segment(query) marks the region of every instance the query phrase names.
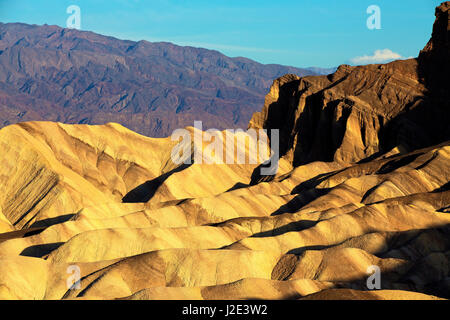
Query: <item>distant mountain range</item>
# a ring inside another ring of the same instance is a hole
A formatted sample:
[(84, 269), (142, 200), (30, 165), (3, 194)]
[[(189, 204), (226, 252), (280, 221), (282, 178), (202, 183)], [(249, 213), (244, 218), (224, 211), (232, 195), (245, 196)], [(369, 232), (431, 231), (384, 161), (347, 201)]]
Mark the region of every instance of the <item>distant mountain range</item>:
[(287, 73), (292, 73), (301, 76), (332, 73), (334, 69), (309, 68), (303, 69), (273, 64), (265, 65), (242, 57), (230, 58), (216, 51), (199, 48), (178, 46), (167, 42), (127, 41), (90, 32), (45, 25), (41, 26), (18, 23), (0, 24), (0, 127), (23, 121), (46, 120), (70, 123), (101, 124), (109, 122), (117, 122), (144, 135), (158, 137), (170, 135), (173, 129), (193, 125), (193, 120), (202, 120), (205, 128), (246, 128), (252, 114), (260, 109), (264, 102), (264, 98), (273, 80)]
[[(210, 143), (195, 142), (188, 151), (193, 163), (174, 164), (171, 156), (177, 143), (168, 138), (150, 138), (135, 133), (116, 123), (104, 125), (73, 125), (49, 122), (25, 122), (0, 129), (0, 299), (153, 300), (272, 300), (276, 299), (337, 300), (450, 300), (450, 91), (447, 84), (450, 71), (450, 5), (449, 1), (438, 6), (431, 39), (416, 58), (362, 66), (341, 65), (333, 75), (299, 77), (292, 74), (284, 75), (273, 82), (260, 112), (255, 113), (248, 126), (253, 128), (279, 129), (279, 135), (270, 130), (270, 140), (279, 142), (279, 154), (275, 149), (271, 161), (278, 169), (275, 175), (262, 174), (263, 163), (237, 164), (238, 158), (248, 159), (257, 150), (217, 134), (212, 149)], [(67, 55), (57, 53), (50, 68), (43, 53), (33, 64), (23, 54), (17, 55), (22, 68), (62, 69)], [(104, 63), (116, 63), (108, 56), (84, 54), (76, 57), (70, 52), (71, 59), (79, 64), (87, 63), (82, 79), (93, 77), (89, 60), (103, 59)], [(98, 91), (116, 89), (114, 77), (109, 86), (89, 88), (84, 94), (96, 102)], [(121, 55), (111, 55), (118, 60), (116, 68), (147, 68), (120, 60)], [(55, 70), (41, 83), (63, 83), (58, 74)], [(137, 111), (124, 108), (128, 101), (107, 110), (125, 114)], [(206, 83), (205, 87), (227, 77), (223, 75)], [(181, 318), (179, 309), (169, 318)], [(238, 150), (229, 162), (230, 150)], [(130, 75), (125, 70), (112, 75)], [(70, 72), (60, 72), (62, 77), (69, 77)], [(178, 115), (194, 111), (184, 109)], [(167, 115), (177, 112), (167, 108)]]

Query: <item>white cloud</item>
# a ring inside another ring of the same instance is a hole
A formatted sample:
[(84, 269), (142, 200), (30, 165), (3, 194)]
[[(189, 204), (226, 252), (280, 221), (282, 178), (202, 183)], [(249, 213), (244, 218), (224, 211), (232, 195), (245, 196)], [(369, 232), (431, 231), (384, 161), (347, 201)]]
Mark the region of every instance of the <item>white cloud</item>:
[(389, 49), (383, 49), (381, 50), (377, 50), (372, 54), (374, 55), (366, 55), (357, 57), (350, 59), (350, 63), (357, 65), (366, 64), (370, 64), (383, 63), (395, 60), (402, 59), (408, 59), (404, 57), (403, 57), (399, 54)]

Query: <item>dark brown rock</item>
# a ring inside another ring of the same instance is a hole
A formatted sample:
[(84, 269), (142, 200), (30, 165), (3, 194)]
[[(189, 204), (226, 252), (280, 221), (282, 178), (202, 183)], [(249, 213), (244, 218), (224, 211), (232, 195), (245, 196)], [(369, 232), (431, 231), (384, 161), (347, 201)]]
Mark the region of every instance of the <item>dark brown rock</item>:
[(446, 2), (436, 9), (436, 21), (434, 25), (432, 38), (418, 58), (388, 63), (354, 67), (342, 64), (333, 75), (300, 77), (293, 75), (287, 75), (275, 80), (268, 94), (262, 111), (254, 114), (249, 126), (255, 128), (280, 128), (280, 152), (297, 165), (319, 160), (323, 161), (356, 162), (385, 153), (396, 147), (401, 151), (408, 151), (428, 146), (450, 139), (449, 122), (449, 98), (448, 77), (449, 49), (448, 38), (449, 26), (448, 22), (450, 2)]

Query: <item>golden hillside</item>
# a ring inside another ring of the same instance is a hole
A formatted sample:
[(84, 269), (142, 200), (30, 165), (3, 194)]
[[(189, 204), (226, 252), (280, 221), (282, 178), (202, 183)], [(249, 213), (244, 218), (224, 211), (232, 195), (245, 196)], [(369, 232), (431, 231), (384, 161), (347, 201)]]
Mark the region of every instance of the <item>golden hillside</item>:
[[(0, 299), (437, 299), (450, 297), (450, 140), (444, 138), (449, 93), (422, 79), (422, 72), (432, 72), (429, 62), (449, 47), (432, 40), (418, 59), (361, 67), (341, 67), (334, 75), (302, 78), (284, 76), (274, 82), (262, 112), (254, 115), (249, 127), (270, 129), (281, 128), (281, 158), (276, 176), (260, 176), (260, 164), (218, 164), (198, 163), (177, 165), (171, 161), (171, 153), (177, 142), (167, 138), (147, 138), (114, 123), (99, 126), (75, 125), (47, 122), (27, 122), (0, 129)], [(442, 40), (441, 33), (448, 32), (449, 1), (438, 8), (433, 38)], [(381, 290), (370, 291), (366, 284), (373, 266), (380, 268)], [(80, 288), (68, 283), (74, 269), (80, 270)], [(423, 118), (421, 111), (428, 106), (433, 122)], [(251, 149), (245, 146), (241, 148), (248, 157)], [(196, 129), (188, 128), (190, 135), (196, 135)], [(434, 127), (437, 134), (427, 134)]]
[[(132, 190), (164, 175), (165, 156), (174, 143), (168, 139), (152, 139), (137, 135), (118, 125), (92, 126), (36, 122), (10, 126), (0, 131), (1, 159), (1, 176), (0, 294), (1, 298), (36, 299), (86, 298), (177, 299), (207, 299), (252, 298), (275, 299), (297, 298), (327, 289), (338, 288), (365, 289), (368, 265), (378, 265), (382, 271), (382, 289), (399, 290), (399, 297), (410, 297), (402, 291), (417, 291), (439, 296), (448, 292), (449, 253), (450, 241), (448, 237), (450, 192), (448, 192), (450, 144), (446, 143), (406, 154), (398, 154), (358, 164), (343, 165), (335, 163), (315, 162), (292, 169), (283, 159), (279, 173), (272, 181), (249, 185), (255, 165), (197, 164), (171, 171), (159, 183), (139, 191), (153, 193), (147, 202), (123, 203), (122, 198)], [(80, 290), (67, 290), (67, 268), (72, 265), (79, 266), (82, 278)]]

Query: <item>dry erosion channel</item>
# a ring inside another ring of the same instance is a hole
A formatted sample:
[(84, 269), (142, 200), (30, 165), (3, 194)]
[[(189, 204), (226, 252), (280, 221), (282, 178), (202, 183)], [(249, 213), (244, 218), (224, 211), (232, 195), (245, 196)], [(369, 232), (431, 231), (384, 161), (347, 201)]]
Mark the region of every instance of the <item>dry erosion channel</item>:
[[(437, 7), (431, 39), (416, 58), (379, 65), (353, 66), (342, 65), (331, 75), (299, 77), (289, 74), (274, 80), (261, 111), (254, 114), (248, 126), (254, 129), (280, 129), (280, 157), (277, 174), (261, 177), (258, 164), (219, 164), (197, 163), (178, 165), (171, 162), (171, 151), (177, 142), (169, 138), (148, 138), (116, 123), (101, 125), (72, 125), (53, 122), (23, 122), (0, 129), (0, 299), (397, 299), (450, 299), (450, 214), (449, 43), (449, 1)], [(380, 276), (380, 290), (371, 290), (367, 287), (368, 268), (376, 266)], [(67, 285), (78, 274), (80, 281)]]

